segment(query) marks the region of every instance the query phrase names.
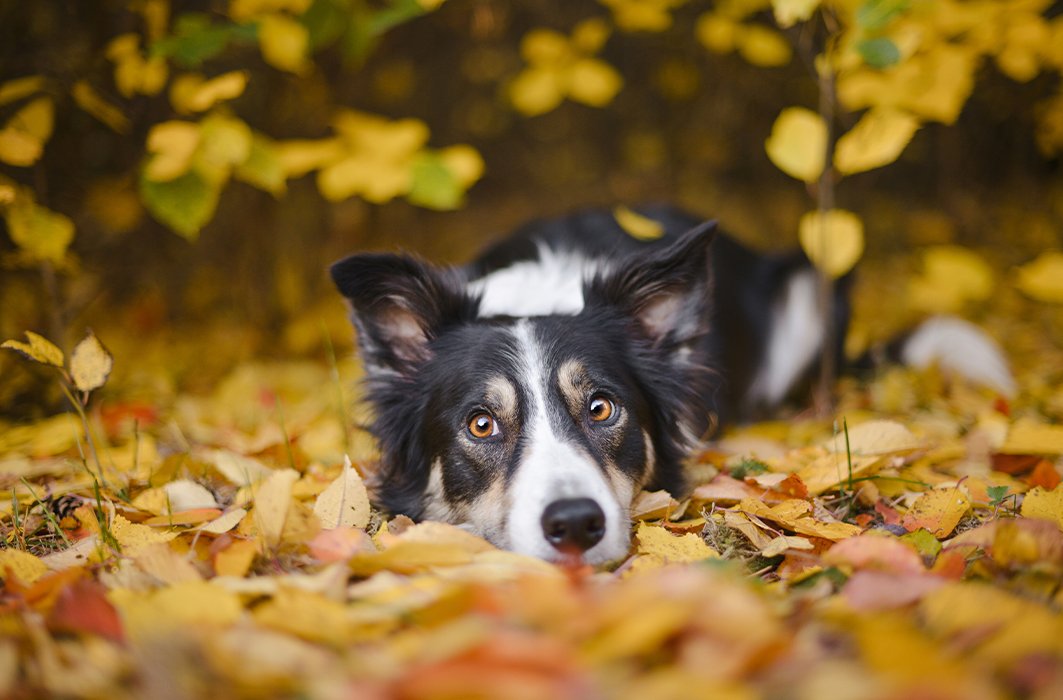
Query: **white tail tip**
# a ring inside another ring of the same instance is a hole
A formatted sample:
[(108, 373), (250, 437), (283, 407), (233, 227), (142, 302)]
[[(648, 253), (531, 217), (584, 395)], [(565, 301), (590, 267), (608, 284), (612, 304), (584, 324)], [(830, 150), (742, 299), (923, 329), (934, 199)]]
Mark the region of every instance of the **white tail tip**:
[(919, 368), (923, 368), (935, 363), (941, 368), (993, 389), (1008, 397), (1014, 396), (1017, 388), (1006, 358), (1001, 348), (985, 331), (973, 324), (955, 317), (937, 316), (929, 319), (920, 325), (905, 342), (901, 351), (901, 359), (904, 364)]

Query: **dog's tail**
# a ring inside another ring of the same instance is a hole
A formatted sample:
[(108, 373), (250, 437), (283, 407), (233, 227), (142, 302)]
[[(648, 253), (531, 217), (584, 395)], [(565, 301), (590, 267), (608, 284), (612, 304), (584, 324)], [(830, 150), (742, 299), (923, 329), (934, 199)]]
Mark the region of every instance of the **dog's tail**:
[(982, 329), (970, 322), (951, 316), (933, 316), (888, 344), (884, 353), (879, 352), (870, 364), (879, 364), (883, 359), (888, 362), (896, 362), (916, 368), (924, 368), (935, 364), (944, 371), (955, 374), (994, 390), (1009, 399), (1016, 394), (1017, 386), (1005, 354), (999, 344)]

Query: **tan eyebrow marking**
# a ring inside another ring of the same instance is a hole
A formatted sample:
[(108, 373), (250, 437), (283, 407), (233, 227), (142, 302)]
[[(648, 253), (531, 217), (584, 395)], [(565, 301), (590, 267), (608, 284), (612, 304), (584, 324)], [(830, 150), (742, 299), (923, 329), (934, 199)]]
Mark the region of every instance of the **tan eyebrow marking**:
[(508, 379), (499, 375), (491, 378), (487, 383), (487, 399), (496, 405), (500, 413), (499, 417), (504, 423), (515, 424), (517, 417), (517, 392), (515, 387)]
[(576, 360), (566, 360), (558, 370), (557, 381), (563, 397), (573, 415), (579, 415), (582, 411), (588, 389), (586, 371), (584, 365)]

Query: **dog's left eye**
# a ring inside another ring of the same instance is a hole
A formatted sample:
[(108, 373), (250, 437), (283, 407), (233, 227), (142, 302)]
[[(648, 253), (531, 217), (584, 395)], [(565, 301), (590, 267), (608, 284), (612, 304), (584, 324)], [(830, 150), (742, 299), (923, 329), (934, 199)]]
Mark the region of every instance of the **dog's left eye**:
[(499, 434), (500, 432), (497, 422), (490, 414), (481, 411), (471, 416), (467, 425), (468, 432), (475, 438), (480, 439), (485, 439)]
[(615, 405), (609, 399), (599, 395), (592, 398), (588, 405), (588, 413), (591, 420), (595, 422), (605, 422), (612, 418), (615, 413), (616, 409)]

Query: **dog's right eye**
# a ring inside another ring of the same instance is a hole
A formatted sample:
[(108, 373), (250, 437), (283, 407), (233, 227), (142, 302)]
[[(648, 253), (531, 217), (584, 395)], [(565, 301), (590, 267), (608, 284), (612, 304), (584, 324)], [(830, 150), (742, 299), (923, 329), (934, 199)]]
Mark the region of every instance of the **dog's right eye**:
[(489, 414), (485, 412), (478, 412), (471, 417), (467, 426), (469, 432), (472, 437), (479, 439), (485, 439), (499, 434), (500, 432), (498, 425), (494, 418)]

